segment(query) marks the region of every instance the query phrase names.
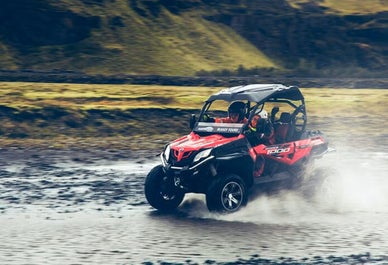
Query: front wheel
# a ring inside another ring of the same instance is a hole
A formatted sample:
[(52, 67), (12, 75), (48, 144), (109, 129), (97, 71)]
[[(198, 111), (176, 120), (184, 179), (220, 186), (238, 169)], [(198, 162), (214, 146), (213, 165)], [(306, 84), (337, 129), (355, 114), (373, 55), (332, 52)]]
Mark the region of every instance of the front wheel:
[(209, 211), (223, 212), (226, 213), (230, 212), (234, 212), (238, 210), (247, 204), (248, 198), (245, 182), (237, 175), (233, 174), (229, 174), (224, 176), (217, 178), (210, 186), (207, 192), (206, 197), (206, 201)]
[(150, 205), (155, 208), (162, 211), (170, 211), (176, 209), (180, 204), (183, 200), (185, 193), (181, 190), (176, 187), (171, 179), (166, 176), (161, 165), (158, 165), (152, 169), (146, 177), (144, 190), (146, 198)]

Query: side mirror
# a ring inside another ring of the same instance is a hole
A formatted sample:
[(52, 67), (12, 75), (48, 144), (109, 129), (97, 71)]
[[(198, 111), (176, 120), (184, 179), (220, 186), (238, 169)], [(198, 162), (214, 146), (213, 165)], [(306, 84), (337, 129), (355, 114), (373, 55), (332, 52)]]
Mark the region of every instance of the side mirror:
[(191, 114), (189, 123), (190, 125), (190, 127), (191, 130), (194, 128), (196, 121), (197, 123), (196, 116), (195, 114)]

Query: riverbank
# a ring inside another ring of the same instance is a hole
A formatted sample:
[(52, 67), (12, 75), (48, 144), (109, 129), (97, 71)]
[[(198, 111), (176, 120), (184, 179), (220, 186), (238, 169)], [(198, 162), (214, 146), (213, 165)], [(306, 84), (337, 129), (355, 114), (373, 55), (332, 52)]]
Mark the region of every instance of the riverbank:
[[(92, 151), (98, 153), (125, 156), (132, 152), (146, 156), (158, 154), (166, 143), (190, 132), (189, 119), (191, 114), (198, 114), (203, 102), (210, 95), (220, 90), (220, 87), (186, 87), (164, 86), (115, 85), (38, 83), (0, 83), (0, 149), (5, 150), (25, 150), (29, 152), (45, 152), (45, 150), (68, 150), (75, 153)], [(388, 97), (388, 89), (359, 89), (301, 88), (306, 100), (308, 119), (308, 129), (318, 129), (330, 136), (355, 142), (358, 138), (386, 142), (386, 137), (380, 133), (380, 125), (385, 119), (388, 108), (386, 101)], [(335, 134), (346, 131), (350, 123), (353, 127), (359, 125), (359, 130), (352, 130), (352, 136)]]
[(42, 71), (26, 70), (22, 71), (4, 70), (0, 70), (0, 82), (30, 82), (53, 83), (67, 83), (90, 84), (119, 84), (146, 85), (180, 86), (226, 87), (244, 84), (261, 83), (275, 83), (290, 84), (308, 88), (314, 87), (325, 88), (339, 88), (343, 87), (352, 88), (388, 88), (388, 78), (378, 77), (341, 78), (323, 77), (308, 77), (279, 75), (273, 76), (268, 75), (240, 76), (171, 76), (149, 75), (130, 75), (126, 74), (114, 75), (89, 75), (81, 72), (67, 71)]
[(94, 163), (103, 160), (111, 161), (126, 160), (134, 161), (138, 163), (142, 163), (148, 160), (157, 158), (163, 147), (168, 142), (168, 137), (150, 140), (144, 137), (139, 136), (135, 138), (90, 138), (86, 139), (76, 138), (57, 139), (55, 138), (47, 140), (38, 139), (12, 140), (0, 138), (1, 147), (0, 148), (0, 166), (4, 166), (14, 164), (23, 163), (27, 161), (37, 161), (41, 160), (62, 161), (60, 160), (88, 163)]

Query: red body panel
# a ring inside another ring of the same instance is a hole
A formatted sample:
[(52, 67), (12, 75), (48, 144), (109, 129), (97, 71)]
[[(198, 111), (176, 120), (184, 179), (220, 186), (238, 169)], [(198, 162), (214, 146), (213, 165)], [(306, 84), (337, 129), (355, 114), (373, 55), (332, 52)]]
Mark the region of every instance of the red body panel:
[(291, 165), (310, 154), (313, 147), (324, 143), (324, 139), (320, 136), (311, 138), (286, 143), (267, 146), (262, 144), (252, 148), (250, 151), (251, 156), (255, 161), (257, 156), (261, 156), (268, 157), (284, 164)]
[[(313, 146), (323, 144), (325, 140), (320, 136), (286, 143), (271, 145), (267, 146), (263, 144), (253, 147), (248, 151), (254, 162), (258, 156), (262, 156), (267, 157), (288, 165), (291, 165), (310, 154)], [(225, 137), (219, 134), (215, 134), (207, 136), (201, 137), (192, 131), (191, 133), (176, 140), (171, 144), (171, 148), (174, 153), (174, 155), (177, 159), (179, 161), (187, 157), (194, 151), (201, 149), (213, 148), (245, 137), (243, 134), (233, 137)]]
[(203, 137), (201, 137), (192, 131), (190, 134), (182, 137), (178, 139), (171, 143), (171, 148), (174, 153), (174, 155), (177, 159), (179, 161), (189, 156), (192, 152), (200, 149), (204, 149), (216, 147), (236, 140), (244, 137), (243, 135), (239, 135), (234, 137), (225, 137), (219, 134), (215, 134)]

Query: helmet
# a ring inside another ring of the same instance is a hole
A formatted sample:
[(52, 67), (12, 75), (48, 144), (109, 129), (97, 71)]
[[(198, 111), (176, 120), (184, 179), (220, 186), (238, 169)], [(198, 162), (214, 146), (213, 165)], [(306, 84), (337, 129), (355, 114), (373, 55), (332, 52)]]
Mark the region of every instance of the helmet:
[(263, 109), (259, 112), (255, 114), (260, 116), (260, 118), (264, 119), (268, 119), (268, 114), (266, 110)]
[(268, 119), (268, 113), (263, 109), (260, 110), (257, 110), (254, 115), (249, 125), (249, 128), (250, 126), (251, 130), (256, 131), (257, 124), (260, 119), (260, 122), (258, 123), (263, 124), (261, 123)]
[(240, 101), (235, 101), (230, 104), (228, 108), (228, 112), (229, 118), (233, 112), (239, 115), (238, 120), (239, 121), (240, 121), (244, 118), (245, 112), (245, 106), (246, 106), (244, 102)]

